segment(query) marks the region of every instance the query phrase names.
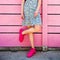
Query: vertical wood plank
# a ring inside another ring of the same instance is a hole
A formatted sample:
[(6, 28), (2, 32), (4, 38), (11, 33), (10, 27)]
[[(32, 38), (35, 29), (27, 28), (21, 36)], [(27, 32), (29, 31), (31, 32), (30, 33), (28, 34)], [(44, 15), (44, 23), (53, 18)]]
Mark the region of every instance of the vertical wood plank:
[(42, 0), (42, 4), (43, 4), (42, 8), (42, 12), (43, 24), (42, 33), (43, 31), (42, 38), (43, 36), (42, 40), (42, 44), (43, 48), (44, 51), (47, 46), (47, 0)]

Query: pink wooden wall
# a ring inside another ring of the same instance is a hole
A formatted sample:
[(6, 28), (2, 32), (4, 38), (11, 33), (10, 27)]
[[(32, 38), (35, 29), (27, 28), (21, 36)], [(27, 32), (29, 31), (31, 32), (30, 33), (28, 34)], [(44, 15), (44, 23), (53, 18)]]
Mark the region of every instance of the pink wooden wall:
[[(0, 46), (30, 46), (30, 42), (29, 41), (28, 35), (26, 35), (23, 43), (20, 43), (19, 40), (19, 30), (22, 26), (21, 12), (21, 4), (22, 0), (6, 0), (8, 1), (4, 0), (0, 0)], [(37, 45), (37, 47), (42, 45), (41, 39), (42, 41), (41, 36), (41, 32), (37, 32), (39, 33), (35, 33), (34, 36), (34, 42), (36, 47)], [(41, 12), (41, 10), (39, 11)], [(41, 14), (42, 13), (40, 13), (40, 14)]]
[(47, 0), (47, 13), (46, 11), (47, 15), (47, 46), (50, 47), (60, 47), (60, 0)]
[(42, 17), (43, 15), (42, 19), (43, 17), (43, 40), (42, 38), (43, 42), (42, 40), (42, 46), (46, 48), (47, 47), (60, 47), (60, 0), (43, 0), (42, 4), (43, 2), (43, 10), (42, 15), (43, 13)]
[[(19, 35), (19, 30), (22, 26), (22, 20), (20, 16), (21, 16), (21, 1), (23, 0), (6, 0), (8, 1), (4, 0), (0, 0), (0, 46), (30, 46), (30, 42), (29, 41), (28, 35), (26, 35), (23, 43), (20, 43), (18, 39)], [(38, 32), (34, 34), (34, 38), (36, 38), (34, 40), (35, 46), (39, 47), (43, 46), (52, 47), (60, 47), (60, 37), (59, 39), (60, 35), (60, 21), (59, 23), (60, 17), (60, 0), (42, 0), (42, 7), (40, 11), (41, 17), (42, 15), (43, 27), (42, 25), (43, 29), (42, 27), (42, 32)]]

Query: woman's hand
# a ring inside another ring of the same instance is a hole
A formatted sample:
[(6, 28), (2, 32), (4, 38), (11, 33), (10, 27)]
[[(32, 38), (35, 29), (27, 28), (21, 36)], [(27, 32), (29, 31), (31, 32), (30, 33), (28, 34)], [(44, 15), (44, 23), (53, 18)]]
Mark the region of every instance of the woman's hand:
[(24, 21), (24, 14), (22, 12), (21, 17)]
[(34, 17), (36, 17), (38, 15), (38, 11), (36, 10), (34, 13)]

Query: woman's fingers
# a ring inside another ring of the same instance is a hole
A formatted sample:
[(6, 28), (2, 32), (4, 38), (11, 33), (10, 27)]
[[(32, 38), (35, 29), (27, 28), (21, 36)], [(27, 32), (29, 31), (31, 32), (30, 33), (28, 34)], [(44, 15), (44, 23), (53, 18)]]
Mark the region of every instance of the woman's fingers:
[(24, 21), (24, 15), (22, 13), (21, 17)]
[(35, 17), (39, 14), (38, 13), (36, 10), (34, 13), (34, 17)]

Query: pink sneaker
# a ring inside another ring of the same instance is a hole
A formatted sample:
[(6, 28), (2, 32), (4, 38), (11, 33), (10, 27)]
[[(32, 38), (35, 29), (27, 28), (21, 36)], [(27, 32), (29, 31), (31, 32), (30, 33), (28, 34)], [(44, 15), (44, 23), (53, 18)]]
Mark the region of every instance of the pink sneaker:
[(22, 42), (23, 42), (25, 33), (23, 36), (22, 32), (27, 29), (26, 25), (25, 27), (21, 28), (19, 32), (19, 41)]
[(30, 48), (32, 49), (28, 52), (27, 57), (29, 58), (33, 56), (36, 52), (37, 51), (33, 48)]

